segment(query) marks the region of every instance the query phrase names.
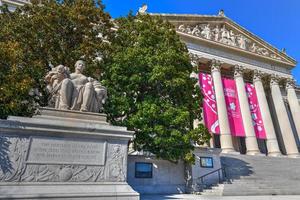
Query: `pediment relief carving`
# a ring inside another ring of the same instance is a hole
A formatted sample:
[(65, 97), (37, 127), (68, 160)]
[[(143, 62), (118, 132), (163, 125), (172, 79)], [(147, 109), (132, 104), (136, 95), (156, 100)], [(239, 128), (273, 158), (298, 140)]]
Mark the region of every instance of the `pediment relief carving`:
[(208, 40), (223, 44), (243, 50), (266, 57), (272, 58), (281, 61), (283, 58), (263, 46), (249, 37), (243, 34), (237, 30), (231, 28), (224, 23), (200, 23), (192, 25), (184, 24), (178, 24), (176, 28), (178, 32), (184, 33)]

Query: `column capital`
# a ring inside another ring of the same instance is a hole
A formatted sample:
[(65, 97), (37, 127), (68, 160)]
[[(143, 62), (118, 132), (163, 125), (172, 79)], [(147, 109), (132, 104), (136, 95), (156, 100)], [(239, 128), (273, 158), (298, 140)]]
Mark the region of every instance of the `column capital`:
[(191, 65), (192, 63), (193, 67), (197, 67), (199, 64), (201, 57), (196, 54), (190, 53), (189, 52), (189, 56), (191, 60)]
[(271, 75), (270, 84), (270, 86), (279, 85), (280, 77), (277, 75)]
[(244, 74), (245, 68), (244, 67), (239, 65), (235, 65), (234, 68), (234, 78), (241, 77), (243, 77), (243, 72)]
[(288, 103), (288, 98), (285, 96), (282, 97), (284, 103), (287, 105), (288, 105), (289, 101)]
[(221, 66), (221, 61), (214, 59), (212, 59), (210, 63), (211, 71), (211, 72), (215, 72), (216, 71), (220, 72)]
[(257, 81), (263, 81), (261, 80), (264, 75), (262, 71), (260, 70), (254, 70), (253, 79), (253, 83)]
[(288, 79), (286, 79), (286, 85), (285, 83), (286, 90), (290, 89), (294, 89), (295, 87), (295, 80), (290, 78)]

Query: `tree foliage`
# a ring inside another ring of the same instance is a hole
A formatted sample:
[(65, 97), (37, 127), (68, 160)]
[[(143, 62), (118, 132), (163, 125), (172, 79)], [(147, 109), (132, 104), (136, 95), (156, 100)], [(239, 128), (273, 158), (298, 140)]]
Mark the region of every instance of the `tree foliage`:
[(29, 115), (34, 111), (36, 102), (42, 104), (46, 102), (47, 98), (43, 90), (44, 86), (44, 82), (43, 78), (46, 72), (53, 66), (60, 64), (66, 65), (72, 70), (75, 62), (79, 59), (84, 59), (88, 65), (86, 74), (100, 79), (102, 62), (99, 57), (105, 58), (109, 51), (109, 44), (104, 40), (108, 40), (111, 36), (111, 29), (110, 16), (103, 11), (103, 6), (101, 1), (96, 2), (92, 0), (67, 0), (63, 1), (53, 0), (33, 0), (31, 5), (27, 5), (20, 8), (13, 12), (9, 12), (7, 8), (3, 7), (0, 16), (0, 118), (4, 118), (8, 115)]
[(4, 118), (9, 115), (31, 115), (35, 109), (36, 103), (44, 105), (48, 98), (44, 90), (44, 76), (51, 66), (62, 64), (72, 69), (76, 60), (83, 59), (87, 62), (87, 75), (98, 79), (103, 76), (104, 85), (108, 87), (109, 98), (105, 109), (112, 124), (126, 126), (131, 130), (135, 131), (134, 145), (135, 149), (150, 151), (158, 157), (175, 162), (180, 159), (193, 160), (192, 152), (194, 143), (202, 144), (208, 141), (209, 135), (203, 126), (193, 130), (193, 120), (201, 118), (200, 104), (201, 100), (200, 91), (193, 85), (197, 82), (189, 77), (192, 71), (196, 71), (190, 63), (187, 48), (180, 40), (171, 24), (157, 17), (147, 15), (129, 16), (115, 20), (116, 30), (112, 33), (112, 25), (109, 15), (103, 11), (102, 1), (84, 0), (33, 0), (31, 5), (24, 6), (12, 13), (3, 7), (0, 16), (0, 118)]
[(104, 71), (104, 83), (108, 88), (109, 99), (106, 108), (110, 121), (114, 124), (126, 126), (131, 130), (135, 130), (134, 147), (137, 150), (145, 150), (154, 153), (157, 157), (169, 160), (175, 162), (179, 159), (184, 159), (188, 161), (193, 161), (193, 157), (191, 153), (193, 149), (193, 143), (204, 143), (210, 138), (207, 130), (202, 126), (193, 130), (193, 119), (201, 119), (201, 111), (200, 106), (201, 98), (199, 88), (193, 86), (196, 84), (196, 80), (190, 78), (190, 74), (195, 70), (191, 64), (186, 46), (180, 40), (175, 31), (174, 26), (159, 17), (147, 15), (142, 15), (132, 16), (130, 13), (128, 17), (120, 18), (115, 21), (118, 27), (116, 35), (111, 44), (112, 52), (109, 60), (106, 61), (106, 67)]

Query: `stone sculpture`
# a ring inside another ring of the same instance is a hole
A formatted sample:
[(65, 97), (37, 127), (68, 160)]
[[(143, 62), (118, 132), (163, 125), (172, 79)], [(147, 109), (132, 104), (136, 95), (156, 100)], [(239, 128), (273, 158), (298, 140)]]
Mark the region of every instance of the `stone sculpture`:
[(200, 27), (197, 25), (193, 28), (192, 35), (200, 36), (201, 34)]
[(244, 49), (246, 49), (246, 44), (247, 38), (244, 36), (240, 34), (239, 35), (237, 39), (238, 46), (242, 49), (246, 50)]
[(214, 37), (214, 41), (219, 41), (219, 36), (220, 30), (218, 25), (213, 29)]
[(177, 28), (177, 31), (184, 33), (193, 35), (202, 38), (225, 44), (231, 46), (235, 47), (248, 51), (252, 52), (256, 54), (268, 57), (279, 60), (281, 60), (281, 58), (275, 54), (270, 52), (265, 48), (260, 45), (258, 45), (252, 40), (245, 35), (237, 32), (236, 30), (232, 29), (228, 29), (228, 27), (224, 24), (214, 24), (202, 23), (200, 24), (189, 25), (183, 24), (179, 24)]
[(143, 4), (142, 7), (139, 8), (138, 13), (139, 14), (146, 14), (148, 7), (146, 4)]
[(68, 67), (61, 65), (52, 68), (45, 78), (50, 96), (49, 107), (40, 107), (39, 114), (31, 117), (22, 117), (10, 116), (8, 120), (0, 120), (0, 199), (83, 199), (87, 200), (92, 198), (99, 199), (139, 200), (139, 194), (132, 189), (126, 181), (127, 169), (128, 142), (132, 139), (134, 132), (128, 131), (126, 127), (114, 126), (108, 123), (106, 115), (102, 113), (90, 113), (100, 111), (107, 97), (106, 88), (102, 86), (100, 82), (84, 75), (85, 63), (80, 59), (75, 65), (75, 72), (71, 74)]
[(210, 26), (208, 23), (207, 25), (205, 25), (201, 33), (201, 34), (205, 39), (209, 39), (210, 41), (211, 37), (211, 33)]
[(100, 82), (90, 77), (86, 77), (83, 73), (85, 68), (85, 64), (83, 60), (78, 60), (75, 65), (75, 72), (70, 74), (69, 69), (62, 65), (60, 65), (54, 68), (46, 75), (45, 79), (47, 84), (47, 88), (50, 93), (50, 97), (49, 106), (55, 107), (56, 109), (71, 110), (77, 110), (85, 112), (98, 112), (102, 111), (104, 102), (107, 98), (107, 92), (106, 87), (102, 86)]
[(230, 36), (229, 32), (226, 28), (224, 24), (221, 30), (221, 37), (220, 42), (226, 44), (230, 44)]
[(257, 51), (258, 47), (257, 48), (256, 43), (253, 43), (251, 47), (250, 46), (249, 50), (254, 53)]
[(229, 39), (230, 37), (229, 43), (230, 45), (235, 46), (236, 46), (236, 37), (233, 31), (234, 30), (230, 30), (229, 35), (230, 36)]

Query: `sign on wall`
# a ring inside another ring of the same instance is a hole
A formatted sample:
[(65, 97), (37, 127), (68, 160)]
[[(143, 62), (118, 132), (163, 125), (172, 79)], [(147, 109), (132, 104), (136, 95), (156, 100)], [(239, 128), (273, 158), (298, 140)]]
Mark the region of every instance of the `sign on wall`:
[(213, 168), (214, 167), (213, 164), (213, 158), (211, 157), (200, 157), (200, 166), (203, 168)]

